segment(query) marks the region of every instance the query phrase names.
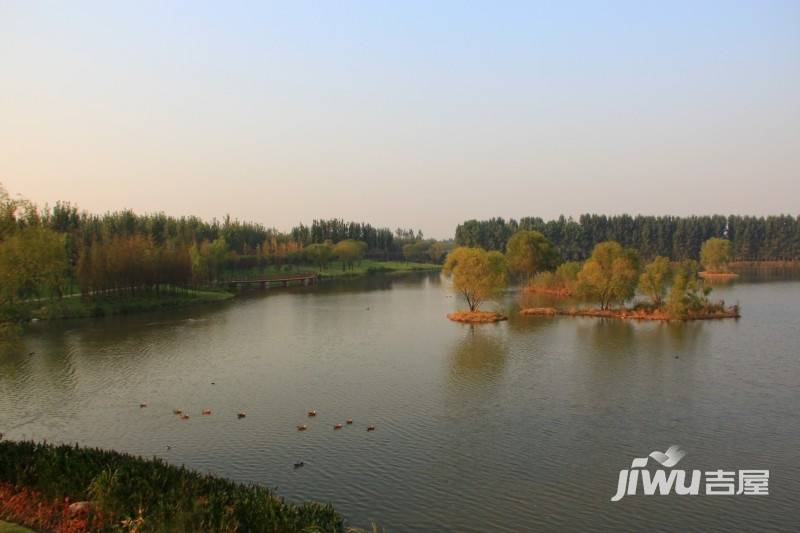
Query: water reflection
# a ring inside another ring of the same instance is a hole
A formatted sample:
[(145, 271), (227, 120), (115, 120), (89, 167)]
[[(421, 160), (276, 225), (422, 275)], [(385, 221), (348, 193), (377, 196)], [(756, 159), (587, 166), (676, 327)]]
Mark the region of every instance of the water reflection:
[(477, 389), (486, 390), (501, 379), (504, 373), (508, 349), (508, 342), (504, 332), (504, 327), (499, 324), (480, 324), (478, 325), (465, 325), (463, 335), (453, 345), (450, 350), (450, 382), (459, 393), (470, 393)]
[[(519, 305), (560, 305), (563, 301), (509, 291), (502, 296), (508, 322), (471, 326), (449, 322), (444, 316), (460, 304), (437, 273), (398, 277), (381, 276), (286, 290), (254, 291), (230, 302), (170, 312), (120, 318), (31, 325), (24, 334), (24, 350), (0, 358), (0, 429), (10, 438), (45, 438), (165, 457), (169, 462), (273, 487), (293, 501), (312, 499), (332, 502), (357, 527), (374, 520), (394, 531), (413, 531), (628, 530), (724, 529), (733, 521), (745, 529), (789, 524), (800, 480), (796, 457), (800, 336), (800, 283), (735, 283), (718, 291), (727, 300), (745, 302), (741, 321), (662, 323), (571, 317), (522, 317), (516, 311)], [(711, 499), (689, 499), (676, 514), (673, 500), (633, 500), (621, 507), (607, 504), (619, 470), (634, 456), (675, 442), (690, 450), (693, 464), (712, 457), (711, 467), (773, 468), (782, 475), (769, 501), (713, 500), (718, 512), (707, 512)], [(309, 408), (320, 409), (313, 428), (300, 434), (294, 429)], [(180, 421), (171, 412), (178, 406), (194, 414), (209, 406), (215, 415)], [(354, 418), (355, 426), (334, 433), (331, 423)], [(304, 459), (308, 467), (296, 472), (290, 464)], [(366, 433), (364, 423), (375, 423), (379, 430)], [(243, 421), (235, 415), (243, 409), (249, 413)]]

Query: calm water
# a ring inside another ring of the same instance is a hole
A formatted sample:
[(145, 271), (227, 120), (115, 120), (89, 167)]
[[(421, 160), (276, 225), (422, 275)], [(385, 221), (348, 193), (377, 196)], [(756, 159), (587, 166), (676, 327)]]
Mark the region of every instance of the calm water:
[[(744, 306), (741, 320), (680, 324), (640, 323), (582, 318), (515, 317), (518, 294), (506, 295), (509, 322), (472, 327), (449, 322), (444, 315), (459, 304), (436, 274), (410, 277), (377, 277), (350, 283), (252, 295), (213, 307), (105, 320), (33, 325), (25, 335), (26, 355), (0, 356), (0, 430), (13, 439), (31, 438), (98, 446), (158, 457), (235, 479), (266, 484), (291, 500), (313, 499), (333, 502), (352, 525), (365, 526), (375, 520), (389, 531), (676, 530), (797, 530), (800, 477), (800, 280), (752, 275), (718, 289), (716, 294)], [(689, 453), (680, 466), (687, 469), (770, 469), (770, 496), (629, 497), (611, 504), (619, 471), (633, 459), (678, 443)], [(192, 418), (183, 422), (171, 413), (176, 406), (188, 410)], [(331, 425), (349, 418), (356, 423), (334, 432)], [(211, 417), (198, 416), (206, 406), (214, 410)], [(295, 431), (298, 423), (309, 423), (308, 432)], [(313, 420), (305, 416), (312, 407), (320, 414)], [(292, 464), (301, 459), (307, 466), (294, 471)]]

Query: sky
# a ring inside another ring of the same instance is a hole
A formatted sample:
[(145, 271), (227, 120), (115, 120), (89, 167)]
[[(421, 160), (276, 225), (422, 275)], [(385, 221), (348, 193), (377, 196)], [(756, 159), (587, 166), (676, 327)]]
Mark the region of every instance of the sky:
[(0, 0), (0, 181), (9, 191), (44, 205), (66, 200), (97, 214), (120, 209), (222, 218), (225, 214), (284, 230), (316, 218), (338, 217), (383, 226), (421, 229), (428, 237), (452, 237), (456, 224), (471, 218), (608, 214), (800, 214), (800, 5), (799, 1), (413, 2), (198, 2), (50, 2)]

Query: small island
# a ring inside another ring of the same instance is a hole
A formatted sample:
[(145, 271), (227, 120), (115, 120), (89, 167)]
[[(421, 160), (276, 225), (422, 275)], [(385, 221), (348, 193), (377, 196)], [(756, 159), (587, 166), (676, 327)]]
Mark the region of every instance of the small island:
[[(634, 250), (624, 249), (618, 242), (608, 241), (596, 245), (591, 256), (577, 269), (571, 266), (568, 274), (563, 272), (560, 278), (569, 289), (571, 293), (599, 303), (599, 307), (574, 307), (567, 309), (548, 307), (523, 308), (520, 315), (553, 316), (559, 315), (644, 320), (671, 321), (705, 320), (740, 317), (739, 305), (726, 306), (724, 301), (710, 301), (709, 296), (712, 288), (704, 286), (697, 261), (685, 260), (673, 266), (667, 258), (658, 256), (641, 268), (638, 255)], [(725, 268), (730, 252), (729, 241), (714, 238), (702, 245), (701, 257), (704, 263), (719, 268)], [(626, 305), (637, 293), (647, 298), (630, 306)], [(552, 274), (547, 280), (556, 280), (556, 275)]]
[[(643, 320), (678, 321), (740, 318), (740, 305), (727, 306), (723, 300), (713, 301), (709, 298), (712, 288), (705, 283), (697, 261), (689, 259), (674, 263), (664, 256), (656, 256), (643, 266), (638, 250), (625, 248), (616, 241), (599, 242), (585, 262), (569, 261), (562, 263), (559, 250), (538, 231), (522, 230), (511, 236), (507, 242), (505, 254), (476, 247), (459, 247), (448, 254), (443, 269), (444, 274), (452, 278), (454, 290), (464, 297), (469, 309), (448, 313), (448, 319), (459, 322), (484, 323), (505, 320), (506, 316), (499, 312), (479, 311), (480, 304), (505, 289), (509, 275), (522, 282), (522, 292), (537, 292), (559, 297), (573, 297), (598, 303), (599, 307), (575, 306), (569, 308), (531, 307), (521, 309), (520, 315), (557, 316), (578, 316)], [(730, 241), (712, 237), (701, 246), (700, 257), (706, 272), (729, 276), (727, 267), (731, 254)]]
[(447, 314), (447, 318), (453, 321), (468, 323), (491, 323), (506, 320), (507, 317), (498, 312), (479, 311), (479, 306), (485, 300), (491, 297), (507, 285), (506, 258), (498, 251), (487, 251), (480, 248), (460, 247), (448, 253), (443, 269), (444, 274), (452, 278), (454, 290), (463, 296), (469, 308), (469, 311), (459, 311)]
[(711, 238), (704, 243), (700, 251), (701, 262), (705, 266), (706, 270), (698, 272), (698, 276), (705, 280), (712, 281), (726, 281), (740, 277), (739, 275), (729, 270), (728, 265), (731, 255), (731, 244), (729, 240), (720, 238)]
[(458, 311), (447, 314), (447, 318), (453, 321), (468, 323), (490, 323), (507, 320), (508, 317), (498, 312), (488, 311)]

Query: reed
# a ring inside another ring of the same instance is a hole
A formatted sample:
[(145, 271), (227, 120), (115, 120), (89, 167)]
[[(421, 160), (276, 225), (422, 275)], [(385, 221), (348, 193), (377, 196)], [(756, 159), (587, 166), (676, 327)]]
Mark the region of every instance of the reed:
[[(168, 464), (159, 459), (145, 459), (122, 453), (75, 446), (13, 441), (0, 441), (0, 484), (13, 487), (17, 491), (34, 493), (46, 501), (88, 501), (103, 521), (94, 527), (95, 531), (129, 530), (134, 526), (136, 531), (201, 531), (294, 532), (345, 532), (344, 521), (331, 505), (311, 502), (297, 505), (288, 503), (268, 489), (257, 485), (237, 483)], [(5, 516), (6, 519), (22, 523), (21, 517)]]

